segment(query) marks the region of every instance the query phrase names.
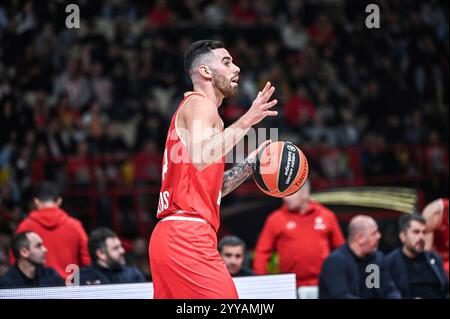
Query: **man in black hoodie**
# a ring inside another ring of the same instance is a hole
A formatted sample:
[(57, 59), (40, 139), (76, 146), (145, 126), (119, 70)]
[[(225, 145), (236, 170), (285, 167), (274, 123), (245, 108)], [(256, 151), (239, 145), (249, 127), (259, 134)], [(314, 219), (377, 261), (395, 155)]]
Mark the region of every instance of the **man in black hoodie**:
[(53, 268), (44, 267), (47, 250), (40, 236), (33, 232), (22, 232), (15, 236), (12, 243), (12, 250), (17, 262), (9, 270), (4, 276), (0, 278), (0, 288), (38, 287), (51, 286), (60, 286), (64, 285), (64, 281)]
[(107, 284), (128, 283), (145, 282), (146, 280), (143, 274), (135, 267), (127, 267), (125, 259), (125, 251), (120, 240), (114, 232), (107, 228), (100, 228), (93, 231), (89, 239), (89, 251), (93, 264), (82, 269), (80, 273), (80, 282), (82, 285), (87, 284)]

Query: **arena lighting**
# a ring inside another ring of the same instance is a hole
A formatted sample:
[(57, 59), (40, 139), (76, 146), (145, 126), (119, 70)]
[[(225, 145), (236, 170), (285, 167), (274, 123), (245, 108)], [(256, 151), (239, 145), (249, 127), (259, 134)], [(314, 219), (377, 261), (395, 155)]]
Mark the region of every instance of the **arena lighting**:
[(411, 213), (415, 210), (417, 202), (417, 192), (413, 189), (397, 187), (357, 187), (313, 193), (312, 192), (311, 197), (323, 204), (336, 205), (345, 205), (369, 207), (374, 208), (392, 210), (407, 213)]

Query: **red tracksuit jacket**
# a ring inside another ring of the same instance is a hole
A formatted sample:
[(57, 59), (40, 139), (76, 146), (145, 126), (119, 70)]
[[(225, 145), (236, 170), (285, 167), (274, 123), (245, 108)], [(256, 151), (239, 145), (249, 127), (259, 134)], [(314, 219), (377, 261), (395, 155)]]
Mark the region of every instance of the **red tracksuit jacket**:
[(297, 278), (297, 287), (301, 286), (318, 285), (318, 278), (323, 262), (330, 253), (345, 242), (344, 238), (336, 217), (333, 212), (328, 209), (317, 202), (311, 201), (309, 207), (306, 212), (302, 215), (296, 212), (289, 211), (285, 205), (271, 214), (266, 221), (256, 246), (254, 260), (254, 271), (258, 274), (266, 274), (268, 262), (273, 252), (277, 251), (279, 255), (279, 269), (281, 273), (295, 273)]
[[(47, 250), (46, 261), (46, 266), (54, 268), (63, 279), (71, 273), (66, 273), (66, 267), (70, 264), (77, 264), (80, 268), (90, 264), (91, 262), (88, 250), (88, 237), (80, 221), (70, 216), (64, 211), (58, 208), (46, 208), (36, 211), (32, 211), (27, 218), (20, 223), (16, 231), (18, 233), (26, 231), (33, 231), (40, 235)], [(10, 254), (11, 265), (15, 263), (14, 257)]]

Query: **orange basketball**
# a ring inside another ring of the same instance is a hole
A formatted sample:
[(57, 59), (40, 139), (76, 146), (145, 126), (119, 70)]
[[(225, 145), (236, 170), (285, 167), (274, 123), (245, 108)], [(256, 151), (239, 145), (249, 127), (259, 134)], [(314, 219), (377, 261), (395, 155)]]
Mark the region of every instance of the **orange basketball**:
[(253, 167), (253, 176), (256, 183), (263, 192), (274, 197), (284, 197), (292, 194), (299, 190), (304, 184), (307, 178), (309, 169), (307, 160), (304, 154), (297, 146), (290, 142), (286, 141), (278, 141), (269, 144), (259, 153)]

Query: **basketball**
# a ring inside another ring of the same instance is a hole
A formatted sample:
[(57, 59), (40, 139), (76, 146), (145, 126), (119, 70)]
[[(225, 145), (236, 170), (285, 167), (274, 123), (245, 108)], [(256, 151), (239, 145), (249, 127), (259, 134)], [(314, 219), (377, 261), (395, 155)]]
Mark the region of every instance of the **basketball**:
[(260, 151), (253, 166), (253, 176), (256, 183), (262, 192), (274, 197), (284, 197), (292, 194), (299, 190), (304, 184), (308, 176), (308, 162), (303, 152), (297, 146), (290, 142), (286, 141), (277, 141), (270, 144)]

